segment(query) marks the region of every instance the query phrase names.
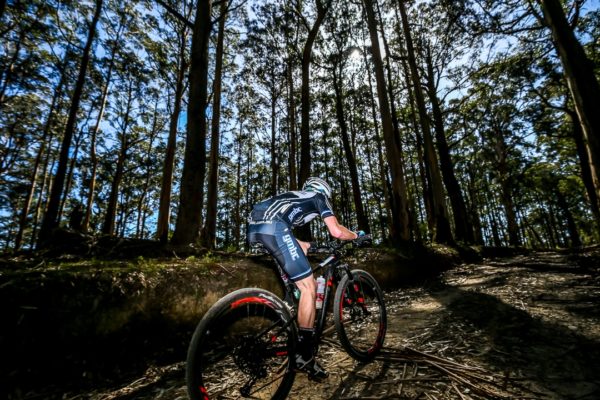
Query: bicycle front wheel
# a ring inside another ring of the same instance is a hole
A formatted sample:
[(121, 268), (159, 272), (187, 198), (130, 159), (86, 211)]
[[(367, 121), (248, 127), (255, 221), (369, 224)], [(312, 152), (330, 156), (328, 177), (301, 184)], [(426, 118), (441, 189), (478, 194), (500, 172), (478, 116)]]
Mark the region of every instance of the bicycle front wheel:
[(285, 399), (293, 384), (295, 374), (293, 357), (297, 336), (295, 325), (289, 312), (284, 303), (276, 295), (261, 289), (241, 289), (224, 297), (212, 306), (200, 322), (192, 338), (188, 351), (186, 369), (186, 377), (189, 396), (194, 400), (249, 398), (258, 399)]
[(377, 282), (368, 272), (361, 270), (352, 270), (352, 280), (348, 275), (344, 276), (338, 285), (334, 300), (334, 321), (340, 341), (345, 350), (354, 358), (360, 361), (368, 361), (373, 359), (381, 349), (383, 345), (387, 328), (387, 316), (382, 292)]

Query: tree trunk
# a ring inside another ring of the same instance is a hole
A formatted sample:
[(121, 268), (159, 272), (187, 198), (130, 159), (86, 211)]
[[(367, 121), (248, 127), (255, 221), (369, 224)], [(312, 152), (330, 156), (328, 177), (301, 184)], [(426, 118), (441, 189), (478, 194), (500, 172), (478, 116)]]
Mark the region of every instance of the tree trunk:
[(572, 111), (566, 111), (572, 122), (573, 129), (572, 133), (574, 141), (576, 145), (582, 180), (585, 187), (592, 212), (596, 220), (597, 231), (600, 236), (600, 201), (594, 187), (594, 184), (590, 167), (589, 157), (585, 143), (581, 126), (576, 113)]
[(301, 124), (300, 139), (301, 143), (300, 156), (300, 166), (298, 186), (301, 187), (310, 176), (311, 171), (310, 140), (310, 69), (312, 50), (313, 45), (316, 39), (321, 25), (330, 6), (332, 0), (326, 0), (324, 5), (321, 0), (316, 0), (317, 14), (315, 22), (309, 32), (307, 40), (304, 47), (302, 58), (302, 75), (301, 98)]
[(212, 132), (210, 156), (209, 171), (209, 177), (207, 199), (207, 206), (205, 224), (201, 236), (202, 245), (210, 250), (216, 247), (217, 202), (219, 163), (220, 131), (221, 96), (223, 53), (226, 15), (228, 2), (222, 1), (220, 9), (220, 16), (217, 43), (216, 52), (216, 61), (213, 85), (213, 103), (211, 127)]
[(193, 29), (190, 74), (189, 79), (190, 84), (187, 119), (186, 143), (180, 193), (180, 201), (174, 235), (172, 240), (173, 244), (189, 244), (197, 241), (202, 221), (202, 213), (204, 197), (204, 185), (206, 166), (206, 133), (207, 129), (206, 118), (208, 79), (208, 48), (211, 30), (211, 16), (212, 0), (198, 0), (197, 5), (197, 11)]
[(380, 112), (382, 121), (383, 133), (386, 149), (386, 154), (390, 168), (391, 176), (392, 180), (391, 185), (391, 195), (390, 202), (392, 218), (390, 237), (394, 243), (410, 240), (410, 223), (405, 179), (402, 162), (401, 151), (400, 138), (394, 135), (392, 120), (390, 111), (386, 85), (377, 29), (377, 23), (375, 18), (372, 0), (364, 0), (364, 4), (366, 13), (371, 42), (371, 46), (376, 78)]
[(77, 136), (76, 135), (74, 149), (72, 153), (67, 172), (65, 180), (65, 185), (62, 198), (60, 203), (57, 220), (61, 220), (64, 212), (65, 206), (69, 198), (71, 187), (73, 183), (73, 177), (76, 165), (78, 154), (83, 134), (81, 130)]
[(236, 187), (235, 206), (233, 211), (234, 227), (233, 235), (234, 237), (236, 250), (240, 248), (239, 246), (241, 238), (241, 227), (242, 223), (241, 212), (241, 186), (242, 158), (243, 154), (242, 137), (243, 125), (240, 120), (240, 128), (238, 138), (237, 162), (236, 171)]
[[(278, 95), (276, 93), (276, 89), (271, 86), (271, 131), (270, 154), (271, 180), (270, 191), (272, 196), (276, 195), (278, 190), (278, 158), (277, 151), (278, 153), (277, 138), (277, 112), (276, 108)], [(272, 76), (272, 82), (276, 79)]]
[(119, 190), (120, 184), (123, 178), (125, 163), (130, 145), (127, 134), (130, 118), (130, 114), (133, 101), (133, 83), (130, 81), (128, 92), (128, 99), (124, 117), (124, 122), (122, 131), (120, 135), (120, 149), (117, 161), (115, 173), (113, 179), (109, 196), (107, 209), (104, 222), (101, 233), (110, 235), (114, 234), (115, 220), (118, 202)]
[(501, 130), (497, 128), (494, 137), (495, 142), (494, 144), (496, 155), (498, 162), (497, 169), (498, 167), (499, 182), (501, 187), (500, 194), (502, 205), (504, 209), (509, 239), (509, 245), (514, 246), (519, 246), (521, 243), (518, 230), (518, 226), (514, 202), (512, 179), (511, 180), (507, 158), (507, 153), (506, 144), (504, 140), (504, 136)]
[(333, 77), (333, 83), (335, 95), (336, 113), (340, 130), (348, 171), (350, 175), (352, 188), (353, 198), (356, 212), (356, 216), (359, 229), (363, 230), (370, 233), (370, 228), (368, 219), (364, 210), (359, 182), (358, 173), (354, 153), (351, 147), (348, 135), (348, 131), (344, 109), (344, 101), (342, 93), (342, 89), (340, 81), (343, 71), (340, 71), (339, 77), (337, 72), (338, 66), (334, 64)]
[(100, 130), (100, 125), (103, 119), (107, 102), (109, 89), (112, 79), (112, 74), (115, 63), (117, 48), (120, 43), (120, 37), (121, 29), (124, 25), (122, 19), (120, 24), (116, 39), (111, 48), (111, 54), (106, 77), (106, 82), (101, 95), (101, 106), (97, 116), (96, 122), (91, 132), (90, 151), (90, 161), (92, 166), (88, 188), (86, 203), (85, 213), (82, 224), (82, 231), (86, 233), (89, 229), (89, 226), (92, 214), (93, 204), (95, 196), (95, 192), (97, 175), (98, 161), (96, 149), (97, 138)]
[[(378, 165), (384, 204), (386, 213), (386, 217), (383, 216), (383, 213), (380, 213), (380, 222), (382, 238), (386, 240), (386, 231), (391, 232), (391, 194), (391, 185), (388, 178), (388, 172), (384, 160), (381, 138), (376, 109), (376, 103), (373, 90), (371, 69), (367, 67), (367, 77), (369, 92), (371, 117), (374, 122), (374, 129), (375, 139), (374, 143), (376, 147)], [(363, 58), (365, 65), (368, 65), (367, 53), (363, 51)], [(378, 199), (379, 209), (381, 209), (381, 204)], [(374, 195), (377, 191), (373, 191)]]
[(288, 114), (290, 138), (290, 151), (288, 159), (289, 171), (289, 178), (290, 182), (289, 186), (290, 190), (298, 190), (296, 155), (297, 150), (296, 147), (297, 136), (296, 127), (296, 104), (294, 92), (293, 75), (293, 66), (290, 57), (287, 64), (287, 71), (286, 76), (287, 80), (289, 103)]
[(38, 245), (42, 246), (45, 241), (50, 237), (52, 230), (58, 226), (59, 222), (57, 218), (66, 172), (69, 156), (69, 152), (76, 123), (77, 115), (87, 72), (92, 44), (96, 33), (96, 28), (101, 12), (103, 0), (96, 0), (96, 7), (92, 22), (89, 30), (86, 44), (83, 51), (82, 59), (71, 103), (71, 107), (68, 118), (62, 143), (57, 171), (55, 176), (50, 195), (48, 207), (43, 220), (38, 240)]
[(557, 202), (566, 220), (567, 224), (567, 230), (569, 234), (570, 245), (574, 247), (578, 247), (582, 245), (581, 237), (580, 237), (574, 217), (570, 210), (567, 202), (565, 197), (558, 187), (558, 185), (555, 185), (556, 191), (555, 191)]
[(147, 207), (144, 207), (148, 196), (148, 192), (153, 174), (152, 161), (152, 152), (154, 145), (154, 141), (162, 127), (159, 128), (158, 119), (159, 113), (158, 111), (159, 99), (158, 95), (155, 100), (155, 107), (153, 113), (153, 118), (152, 127), (150, 133), (149, 143), (146, 154), (146, 158), (143, 165), (146, 165), (146, 172), (141, 194), (138, 203), (138, 216), (136, 226), (136, 238), (144, 239), (146, 212)]
[(62, 94), (63, 86), (65, 82), (66, 74), (66, 65), (68, 61), (68, 54), (66, 54), (61, 67), (59, 68), (61, 73), (60, 79), (54, 92), (47, 118), (44, 126), (41, 143), (36, 156), (28, 190), (19, 219), (19, 228), (15, 237), (15, 251), (18, 251), (21, 247), (24, 231), (27, 225), (27, 221), (33, 197), (35, 193), (41, 162), (47, 147), (51, 147), (52, 142), (54, 135), (51, 130), (54, 119), (57, 106), (58, 100)]
[[(408, 97), (408, 119), (413, 130), (415, 139), (416, 159), (417, 167), (415, 168), (413, 162), (413, 177), (414, 195), (410, 197), (412, 202), (415, 202), (419, 186), (417, 179), (417, 170), (418, 168), (418, 175), (421, 185), (421, 190), (424, 207), (421, 206), (421, 202), (417, 202), (416, 206), (413, 207), (412, 220), (411, 226), (413, 227), (416, 241), (423, 241), (423, 231), (420, 227), (420, 221), (426, 221), (428, 226), (429, 232), (433, 232), (435, 229), (433, 218), (432, 205), (433, 201), (429, 182), (428, 184), (426, 169), (423, 152), (423, 141), (416, 115), (415, 109), (414, 90), (411, 84), (411, 76), (407, 60), (408, 58), (405, 53), (406, 50), (401, 48), (402, 54), (402, 67), (404, 72)], [(401, 25), (397, 28), (401, 31)], [(425, 207), (425, 215), (422, 214)], [(397, 14), (397, 19), (401, 19)], [(418, 215), (416, 209), (418, 207)]]
[(461, 241), (470, 244), (474, 241), (472, 226), (466, 207), (462, 192), (454, 171), (454, 165), (451, 159), (449, 147), (446, 138), (442, 112), (435, 85), (435, 81), (434, 70), (431, 55), (428, 48), (426, 57), (427, 67), (427, 88), (434, 118), (434, 126), (436, 137), (436, 142), (439, 155), (442, 177), (449, 196), (453, 212), (456, 238)]
[(432, 193), (432, 207), (435, 230), (433, 234), (433, 240), (440, 243), (449, 243), (453, 241), (444, 198), (444, 190), (438, 163), (438, 159), (434, 147), (423, 93), (421, 89), (421, 82), (418, 68), (407, 15), (405, 7), (404, 0), (399, 0), (399, 9), (401, 16), (409, 65), (414, 88), (414, 93), (424, 140), (424, 154), (428, 179)]
[(580, 121), (589, 159), (590, 170), (596, 193), (596, 206), (600, 207), (600, 162), (600, 114), (598, 110), (598, 103), (600, 99), (600, 85), (594, 71), (594, 65), (587, 56), (583, 48), (570, 27), (560, 1), (556, 0), (539, 0), (547, 26), (551, 29), (554, 44), (562, 64), (566, 80), (574, 102), (576, 111)]
[(169, 129), (166, 152), (163, 167), (157, 224), (156, 238), (162, 243), (168, 242), (171, 208), (171, 199), (175, 158), (178, 125), (181, 111), (181, 106), (185, 85), (185, 74), (188, 67), (188, 63), (186, 59), (185, 49), (187, 38), (187, 29), (184, 28), (180, 34), (179, 63), (178, 67), (173, 110), (170, 118)]

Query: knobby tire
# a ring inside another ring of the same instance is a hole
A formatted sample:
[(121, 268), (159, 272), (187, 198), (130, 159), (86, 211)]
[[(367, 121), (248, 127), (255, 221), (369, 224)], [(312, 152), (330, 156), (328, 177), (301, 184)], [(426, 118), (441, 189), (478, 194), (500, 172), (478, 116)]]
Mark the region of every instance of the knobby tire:
[(188, 349), (186, 368), (186, 378), (190, 400), (203, 400), (224, 398), (285, 399), (293, 384), (295, 375), (294, 366), (294, 354), (297, 337), (296, 327), (286, 305), (275, 295), (265, 290), (256, 288), (245, 288), (228, 294), (211, 307), (197, 326)]
[(343, 277), (337, 287), (334, 299), (334, 321), (340, 342), (347, 353), (357, 360), (364, 362), (372, 360), (379, 352), (383, 346), (387, 327), (387, 316), (384, 302), (383, 293), (375, 279), (368, 272), (361, 270), (352, 270), (352, 280), (347, 275)]

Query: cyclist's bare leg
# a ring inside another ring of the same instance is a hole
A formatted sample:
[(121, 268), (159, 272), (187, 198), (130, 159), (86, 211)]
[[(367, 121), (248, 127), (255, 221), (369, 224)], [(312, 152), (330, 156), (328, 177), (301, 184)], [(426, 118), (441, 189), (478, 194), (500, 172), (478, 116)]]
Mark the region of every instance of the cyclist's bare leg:
[(297, 318), (299, 327), (307, 329), (313, 329), (315, 317), (316, 284), (314, 277), (312, 275), (295, 282), (301, 294), (300, 295)]
[(307, 255), (308, 250), (310, 247), (310, 243), (308, 242), (306, 242), (296, 239), (298, 243), (301, 247), (305, 255)]
[[(309, 378), (320, 380), (326, 378), (328, 374), (315, 360), (313, 356), (314, 352), (314, 330), (313, 330), (315, 318), (316, 282), (312, 275), (295, 282), (301, 293), (299, 302), (297, 319), (299, 328), (299, 346), (298, 350), (301, 357), (296, 359), (297, 365), (300, 369), (308, 373)], [(307, 242), (298, 241), (305, 254), (310, 246)]]

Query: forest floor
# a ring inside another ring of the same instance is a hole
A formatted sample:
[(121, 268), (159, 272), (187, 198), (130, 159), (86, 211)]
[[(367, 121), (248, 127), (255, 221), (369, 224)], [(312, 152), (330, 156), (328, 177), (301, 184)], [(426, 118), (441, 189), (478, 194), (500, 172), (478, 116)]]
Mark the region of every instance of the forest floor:
[[(596, 247), (583, 252), (539, 252), (486, 259), (475, 264), (463, 264), (444, 273), (437, 281), (387, 292), (388, 328), (385, 351), (376, 361), (363, 365), (350, 359), (336, 343), (335, 337), (320, 347), (320, 358), (331, 376), (323, 383), (309, 382), (304, 375), (298, 374), (289, 399), (487, 399), (491, 398), (524, 399), (600, 399), (600, 248)], [(137, 379), (90, 393), (65, 393), (63, 399), (187, 399), (184, 378), (184, 363), (163, 366), (154, 366)]]

